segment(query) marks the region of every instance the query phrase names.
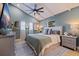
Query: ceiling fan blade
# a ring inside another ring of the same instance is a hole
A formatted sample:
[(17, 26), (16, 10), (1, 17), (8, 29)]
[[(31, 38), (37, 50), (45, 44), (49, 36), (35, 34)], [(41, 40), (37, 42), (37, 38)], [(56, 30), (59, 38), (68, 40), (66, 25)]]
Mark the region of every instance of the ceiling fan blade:
[(31, 7), (23, 3), (23, 5), (27, 7), (32, 10), (33, 10)]
[(37, 7), (37, 4), (34, 4), (34, 9), (38, 8)]
[(24, 10), (27, 11), (33, 11), (31, 10)]
[(42, 7), (37, 10), (40, 10), (44, 8), (45, 7)]
[(45, 12), (43, 11), (37, 11), (40, 12)]

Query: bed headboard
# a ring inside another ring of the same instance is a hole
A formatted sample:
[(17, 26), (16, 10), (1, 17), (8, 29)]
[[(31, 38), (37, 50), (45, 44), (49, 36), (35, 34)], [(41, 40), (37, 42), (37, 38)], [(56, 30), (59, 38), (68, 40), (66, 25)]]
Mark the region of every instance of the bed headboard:
[(64, 34), (63, 33), (63, 26), (57, 26), (53, 27), (44, 27), (44, 30), (49, 29), (49, 30), (52, 29), (52, 31), (60, 31), (60, 35)]

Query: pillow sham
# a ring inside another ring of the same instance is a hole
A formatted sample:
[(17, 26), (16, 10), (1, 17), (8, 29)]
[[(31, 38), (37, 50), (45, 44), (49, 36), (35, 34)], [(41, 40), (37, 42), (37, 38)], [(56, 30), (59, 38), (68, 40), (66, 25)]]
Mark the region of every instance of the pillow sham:
[(43, 30), (43, 34), (49, 34), (49, 30), (50, 31), (48, 28)]
[(52, 34), (56, 34), (60, 35), (60, 31), (54, 30), (52, 30)]
[(51, 27), (49, 28), (47, 27), (43, 29), (43, 34), (51, 35), (52, 34), (56, 34), (60, 35), (61, 33), (62, 32), (58, 29)]
[(52, 34), (52, 29), (50, 29), (49, 34)]
[(49, 34), (49, 29), (46, 29), (46, 30), (45, 34)]

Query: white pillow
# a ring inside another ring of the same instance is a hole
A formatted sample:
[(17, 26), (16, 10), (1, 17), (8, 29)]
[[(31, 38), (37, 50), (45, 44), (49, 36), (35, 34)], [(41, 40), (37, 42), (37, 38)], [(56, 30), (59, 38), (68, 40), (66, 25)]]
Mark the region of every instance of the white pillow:
[[(50, 28), (46, 27), (43, 29), (43, 34), (50, 34)], [(48, 28), (48, 33), (47, 31)]]

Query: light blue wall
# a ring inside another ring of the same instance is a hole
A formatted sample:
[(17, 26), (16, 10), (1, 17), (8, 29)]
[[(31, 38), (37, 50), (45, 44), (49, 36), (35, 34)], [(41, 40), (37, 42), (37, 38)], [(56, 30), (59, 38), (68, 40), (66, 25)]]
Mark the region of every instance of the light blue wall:
[[(79, 7), (75, 7), (77, 8), (73, 8), (72, 10), (63, 12), (54, 16), (52, 16), (42, 21), (41, 22), (41, 23), (44, 27), (48, 25), (46, 24), (50, 21), (54, 20), (55, 21), (55, 25), (58, 26), (64, 26), (64, 31), (68, 31), (70, 28), (70, 26), (67, 22), (71, 20), (72, 19), (76, 20), (74, 21), (79, 20)], [(11, 20), (14, 21), (18, 20), (22, 20), (26, 21), (27, 25), (31, 22), (36, 22), (35, 18), (34, 18), (23, 12), (15, 7), (11, 5), (9, 5), (10, 12), (11, 16)]]
[(43, 26), (47, 26), (47, 23), (52, 20), (56, 21), (55, 22), (55, 25), (58, 26), (64, 26), (64, 31), (69, 31), (70, 27), (70, 24), (67, 22), (72, 20), (70, 19), (72, 19), (76, 20), (74, 21), (79, 20), (79, 7), (77, 7), (70, 10), (71, 11), (68, 10), (59, 14), (58, 14), (54, 16), (48, 17), (50, 18), (44, 19), (45, 20), (41, 21), (41, 23)]
[[(19, 9), (10, 4), (9, 3), (9, 7), (11, 18), (11, 19), (13, 22), (16, 21), (25, 21), (28, 27), (29, 25), (29, 23), (32, 22), (32, 23), (36, 22), (35, 18), (34, 18), (31, 16), (25, 13)], [(33, 32), (32, 30), (31, 33)]]
[(27, 24), (31, 22), (35, 22), (36, 21), (35, 18), (34, 18), (31, 16), (23, 12), (17, 8), (9, 4), (9, 7), (11, 18), (12, 21), (23, 21), (21, 20), (26, 21)]

